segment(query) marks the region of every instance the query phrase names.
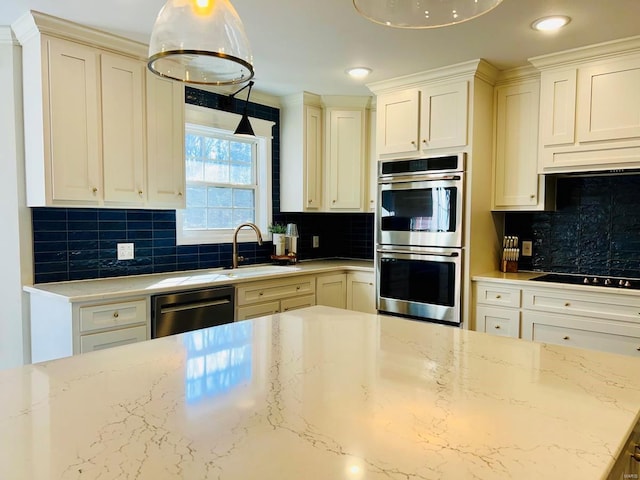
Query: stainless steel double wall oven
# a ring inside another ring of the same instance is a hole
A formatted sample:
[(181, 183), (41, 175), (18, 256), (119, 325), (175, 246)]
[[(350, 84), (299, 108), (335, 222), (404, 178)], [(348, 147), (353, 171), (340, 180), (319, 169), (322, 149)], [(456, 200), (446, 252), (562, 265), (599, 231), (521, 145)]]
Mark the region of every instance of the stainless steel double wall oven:
[(460, 325), (461, 279), (463, 244), (462, 226), (463, 222), (465, 153), (452, 155), (405, 160), (380, 161), (378, 173), (378, 205), (376, 215), (376, 247), (377, 307), (379, 311), (433, 322)]

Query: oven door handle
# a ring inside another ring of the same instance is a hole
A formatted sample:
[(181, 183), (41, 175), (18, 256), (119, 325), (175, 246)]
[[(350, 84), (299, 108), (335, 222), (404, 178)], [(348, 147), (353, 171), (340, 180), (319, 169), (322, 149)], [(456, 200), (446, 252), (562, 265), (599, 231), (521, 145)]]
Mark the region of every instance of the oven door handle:
[(418, 175), (414, 176), (383, 176), (379, 177), (378, 183), (382, 185), (383, 184), (401, 183), (414, 182), (452, 180), (460, 180), (462, 176), (456, 175), (437, 175), (423, 176)]
[(402, 254), (417, 255), (449, 257), (458, 257), (460, 252), (447, 252), (425, 251), (426, 250), (417, 251), (398, 249), (377, 249), (377, 252), (383, 254), (387, 253), (394, 254)]

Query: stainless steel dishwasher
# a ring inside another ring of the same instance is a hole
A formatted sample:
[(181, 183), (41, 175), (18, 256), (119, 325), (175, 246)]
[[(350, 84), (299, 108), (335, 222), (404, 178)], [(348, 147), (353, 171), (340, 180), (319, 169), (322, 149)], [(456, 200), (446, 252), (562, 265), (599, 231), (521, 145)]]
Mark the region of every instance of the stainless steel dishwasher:
[(234, 286), (221, 286), (153, 296), (151, 298), (151, 337), (156, 338), (234, 322), (234, 304), (235, 290)]

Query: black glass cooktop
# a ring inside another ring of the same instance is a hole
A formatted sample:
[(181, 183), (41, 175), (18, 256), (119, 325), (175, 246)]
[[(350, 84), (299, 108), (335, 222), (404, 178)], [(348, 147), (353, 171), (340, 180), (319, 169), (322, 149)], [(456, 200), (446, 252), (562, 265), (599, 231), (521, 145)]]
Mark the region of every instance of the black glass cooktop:
[(565, 274), (551, 273), (532, 278), (531, 281), (536, 281), (556, 283), (578, 284), (616, 288), (634, 289), (640, 289), (640, 280), (623, 278), (573, 274)]

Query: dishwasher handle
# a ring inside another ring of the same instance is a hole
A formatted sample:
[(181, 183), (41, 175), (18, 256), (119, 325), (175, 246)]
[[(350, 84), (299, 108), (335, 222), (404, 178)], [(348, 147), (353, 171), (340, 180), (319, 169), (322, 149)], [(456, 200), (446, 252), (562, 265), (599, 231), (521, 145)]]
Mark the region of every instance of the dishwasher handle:
[(185, 311), (195, 309), (202, 308), (225, 305), (231, 303), (228, 297), (223, 299), (217, 300), (192, 302), (179, 304), (167, 305), (162, 305), (160, 308), (160, 314), (164, 314), (168, 313)]

